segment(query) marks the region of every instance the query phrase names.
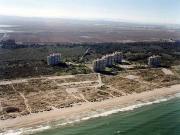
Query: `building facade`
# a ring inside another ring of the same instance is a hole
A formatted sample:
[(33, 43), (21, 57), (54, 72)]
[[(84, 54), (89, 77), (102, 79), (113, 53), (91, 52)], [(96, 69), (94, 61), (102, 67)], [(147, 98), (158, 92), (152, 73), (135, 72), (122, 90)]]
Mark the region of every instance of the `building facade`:
[(51, 55), (47, 56), (47, 64), (50, 65), (56, 65), (61, 63), (62, 61), (61, 54), (59, 53), (52, 53), (54, 54), (49, 54)]
[(95, 72), (105, 71), (106, 66), (107, 67), (111, 67), (115, 64), (117, 63), (121, 63), (122, 61), (122, 59), (123, 57), (121, 52), (115, 52), (115, 53), (103, 56), (101, 59), (98, 59), (93, 62), (93, 68)]
[(114, 55), (113, 54), (111, 55), (107, 55), (101, 58), (104, 59), (106, 63), (104, 64), (108, 67), (112, 67), (114, 63)]
[(93, 64), (93, 69), (94, 71), (99, 72), (105, 71), (106, 65), (106, 60), (104, 59), (98, 59), (94, 61)]
[(122, 61), (123, 57), (122, 52), (115, 52), (114, 55), (114, 59), (115, 63), (122, 63)]
[(159, 56), (152, 56), (148, 58), (148, 65), (151, 67), (157, 67), (161, 65), (161, 57)]

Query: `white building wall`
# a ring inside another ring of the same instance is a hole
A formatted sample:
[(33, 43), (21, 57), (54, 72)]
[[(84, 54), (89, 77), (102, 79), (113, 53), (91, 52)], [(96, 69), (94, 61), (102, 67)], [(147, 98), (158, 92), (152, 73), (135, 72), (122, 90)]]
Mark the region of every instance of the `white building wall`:
[(47, 61), (48, 65), (56, 65), (60, 63), (61, 63), (61, 54), (59, 53), (55, 53), (53, 54), (49, 54), (51, 55), (47, 56)]
[(115, 63), (121, 63), (123, 58), (122, 53), (120, 52), (116, 52), (114, 53)]
[(104, 71), (106, 67), (106, 60), (104, 59), (97, 59), (99, 60), (95, 60), (93, 63), (93, 70), (98, 72), (99, 71)]
[(161, 57), (159, 56), (152, 56), (148, 58), (148, 65), (151, 66), (160, 66), (161, 64)]
[(115, 52), (115, 53), (108, 55), (104, 56), (100, 59), (95, 60), (93, 63), (93, 67), (94, 71), (98, 72), (99, 71), (104, 71), (106, 67), (112, 67), (113, 65), (113, 64), (117, 63), (121, 63), (122, 61), (122, 59), (123, 57), (121, 52)]

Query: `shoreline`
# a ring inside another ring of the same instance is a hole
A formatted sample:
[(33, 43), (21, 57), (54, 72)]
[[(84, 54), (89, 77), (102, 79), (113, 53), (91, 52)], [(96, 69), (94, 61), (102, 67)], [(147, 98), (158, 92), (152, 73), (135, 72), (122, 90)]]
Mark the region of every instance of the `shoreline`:
[[(17, 129), (20, 129), (34, 127), (40, 125), (47, 125), (51, 123), (52, 122), (56, 122), (62, 120), (62, 123), (57, 125), (61, 126), (89, 119), (103, 116), (107, 116), (114, 113), (119, 113), (117, 112), (132, 110), (139, 107), (152, 104), (161, 102), (166, 101), (165, 98), (169, 98), (178, 93), (180, 93), (180, 84), (179, 84), (168, 87), (166, 87), (140, 93), (136, 93), (125, 96), (109, 99), (99, 102), (93, 102), (83, 103), (80, 105), (74, 106), (70, 108), (67, 108), (54, 110), (47, 112), (43, 112), (35, 114), (31, 114), (26, 116), (18, 117), (14, 119), (2, 120), (0, 120), (0, 131), (6, 132), (11, 130), (18, 131)], [(50, 129), (47, 127), (41, 128), (44, 129)]]

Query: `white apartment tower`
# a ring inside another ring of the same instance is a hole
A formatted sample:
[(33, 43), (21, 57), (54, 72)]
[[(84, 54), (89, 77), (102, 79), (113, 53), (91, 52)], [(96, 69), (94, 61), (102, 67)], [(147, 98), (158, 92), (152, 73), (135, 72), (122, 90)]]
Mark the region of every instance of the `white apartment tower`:
[(61, 54), (59, 53), (52, 53), (54, 54), (49, 54), (51, 55), (47, 56), (47, 64), (50, 65), (56, 65), (60, 63), (61, 63), (62, 59), (61, 61)]
[(115, 52), (114, 55), (114, 59), (115, 63), (122, 63), (122, 61), (123, 57), (122, 52)]
[(101, 58), (105, 60), (106, 64), (104, 64), (108, 67), (109, 67), (113, 66), (114, 62), (114, 55), (113, 54), (111, 55), (107, 55)]
[(101, 72), (105, 70), (106, 66), (106, 60), (104, 59), (98, 59), (94, 61), (93, 64), (93, 70), (97, 72)]
[(161, 57), (159, 56), (154, 56), (156, 55), (149, 57), (148, 60), (148, 65), (152, 67), (157, 67), (161, 65)]

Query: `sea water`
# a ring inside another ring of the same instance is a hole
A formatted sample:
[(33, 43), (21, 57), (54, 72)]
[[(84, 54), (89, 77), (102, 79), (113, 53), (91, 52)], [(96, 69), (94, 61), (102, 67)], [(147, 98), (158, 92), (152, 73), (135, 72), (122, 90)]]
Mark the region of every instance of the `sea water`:
[(55, 128), (43, 131), (44, 132), (37, 133), (34, 135), (180, 135), (180, 98), (175, 98), (170, 100), (163, 102), (137, 108), (133, 110), (122, 112), (121, 112), (103, 117), (93, 118), (86, 121), (84, 121), (64, 126), (64, 127)]

